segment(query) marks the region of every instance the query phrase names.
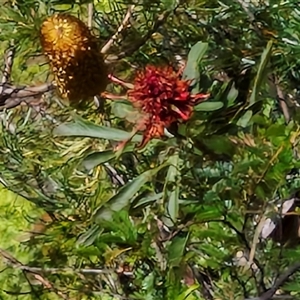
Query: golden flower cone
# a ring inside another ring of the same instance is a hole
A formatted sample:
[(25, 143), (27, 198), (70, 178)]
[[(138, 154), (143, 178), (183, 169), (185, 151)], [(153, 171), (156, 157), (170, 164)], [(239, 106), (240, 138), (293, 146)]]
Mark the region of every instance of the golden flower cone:
[(51, 69), (54, 75), (54, 78), (60, 94), (64, 98), (68, 99), (72, 103), (76, 103), (102, 93), (105, 89), (108, 83), (107, 68), (105, 64), (96, 40), (86, 25), (82, 21), (75, 17), (67, 14), (62, 13), (52, 15), (45, 20), (42, 25), (40, 35), (42, 47), (45, 55), (48, 57)]

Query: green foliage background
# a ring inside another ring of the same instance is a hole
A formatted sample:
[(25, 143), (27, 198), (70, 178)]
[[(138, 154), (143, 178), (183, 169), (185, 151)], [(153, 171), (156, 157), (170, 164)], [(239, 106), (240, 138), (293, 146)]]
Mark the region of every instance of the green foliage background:
[[(283, 200), (297, 194), (299, 187), (299, 88), (300, 12), (296, 1), (249, 2), (237, 1), (94, 1), (93, 29), (102, 45), (117, 31), (129, 5), (135, 4), (130, 27), (119, 35), (119, 39), (110, 49), (106, 58), (113, 74), (127, 81), (133, 81), (135, 70), (149, 64), (170, 64), (177, 67), (180, 60), (187, 61), (183, 74), (184, 78), (193, 79), (192, 93), (210, 92), (210, 100), (196, 106), (192, 120), (169, 129), (172, 134), (167, 138), (151, 141), (144, 149), (137, 151), (134, 147), (141, 137), (136, 135), (121, 154), (112, 150), (116, 143), (129, 137), (133, 107), (124, 98), (125, 90), (112, 84), (108, 88), (108, 92), (120, 95), (123, 101), (105, 101), (101, 114), (94, 105), (76, 110), (63, 106), (54, 92), (45, 94), (38, 104), (23, 105), (3, 113), (0, 144), (1, 222), (0, 298), (5, 299), (217, 299), (250, 299), (264, 294), (289, 265), (299, 262), (298, 207), (292, 207), (297, 225), (289, 223), (280, 229), (281, 240), (272, 236), (265, 220), (271, 217), (275, 224), (282, 218)], [(38, 31), (43, 18), (54, 11), (67, 11), (88, 21), (88, 1), (1, 1), (0, 24), (0, 52), (3, 56), (12, 39), (16, 51), (11, 78), (14, 86), (36, 85), (49, 80), (49, 70), (40, 48)], [(278, 293), (299, 299), (299, 275), (295, 274), (280, 287)], [(52, 284), (48, 289), (28, 268), (40, 268), (38, 275)], [(32, 233), (45, 215), (47, 220), (36, 233)], [(129, 275), (115, 271), (124, 268), (129, 267)], [(5, 250), (14, 258), (7, 259), (2, 255)], [(99, 273), (81, 273), (88, 268)], [(264, 238), (261, 234), (263, 229), (270, 233)], [(245, 256), (244, 260), (237, 258), (242, 251)]]

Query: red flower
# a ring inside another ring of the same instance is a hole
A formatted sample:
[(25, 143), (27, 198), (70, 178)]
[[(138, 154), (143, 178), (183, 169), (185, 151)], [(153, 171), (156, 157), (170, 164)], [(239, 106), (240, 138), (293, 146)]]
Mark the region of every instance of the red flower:
[(134, 88), (130, 91), (128, 93), (129, 98), (135, 107), (139, 108), (145, 115), (145, 119), (141, 121), (142, 123), (141, 128), (144, 132), (143, 140), (141, 144), (141, 147), (145, 145), (151, 138), (164, 136), (164, 128), (168, 128), (173, 122), (180, 121), (186, 121), (191, 117), (193, 110), (193, 106), (201, 101), (206, 99), (209, 95), (207, 94), (200, 94), (194, 95), (189, 92), (190, 81), (180, 79), (179, 75), (173, 68), (168, 66), (164, 67), (147, 66), (144, 71), (138, 73), (135, 79)]

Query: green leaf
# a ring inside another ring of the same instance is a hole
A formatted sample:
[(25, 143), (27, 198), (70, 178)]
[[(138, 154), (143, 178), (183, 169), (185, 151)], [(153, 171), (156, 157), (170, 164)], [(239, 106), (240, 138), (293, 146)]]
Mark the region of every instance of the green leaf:
[(83, 244), (86, 246), (88, 246), (92, 245), (95, 241), (101, 234), (103, 231), (103, 229), (99, 227), (99, 225), (95, 224), (97, 225), (92, 226), (92, 228), (88, 229), (86, 232), (79, 236), (77, 243), (78, 245)]
[(251, 110), (249, 110), (237, 121), (237, 125), (243, 127), (243, 128), (247, 127), (251, 119), (253, 114)]
[(155, 278), (155, 274), (156, 273), (152, 272), (144, 278), (142, 285), (142, 289), (147, 291), (150, 292), (152, 292), (150, 291), (154, 288)]
[(200, 81), (199, 83), (200, 76), (199, 67), (199, 63), (203, 57), (208, 47), (208, 43), (198, 42), (191, 48), (191, 49), (188, 55), (187, 63), (185, 68), (183, 72), (182, 78), (186, 80), (193, 80), (192, 84), (197, 83), (194, 87), (192, 91), (194, 94), (199, 92), (199, 87)]
[(253, 87), (249, 102), (250, 102), (250, 105), (256, 102), (256, 97), (259, 91), (260, 86), (263, 80), (266, 78), (265, 73), (266, 68), (269, 62), (271, 56), (271, 52), (273, 43), (272, 40), (270, 40), (267, 45), (267, 46), (263, 52), (261, 58), (260, 64), (255, 78)]
[(284, 124), (272, 124), (266, 131), (266, 136), (270, 137), (270, 140), (273, 137), (284, 136), (285, 138), (286, 134), (286, 125)]
[[(125, 119), (123, 118), (129, 119), (129, 116), (133, 116), (132, 117), (133, 122), (134, 120), (139, 117), (137, 110), (135, 109), (129, 101), (114, 100), (112, 104), (111, 103), (112, 110), (111, 110), (114, 115), (120, 118)], [(135, 115), (135, 118), (134, 117)]]
[[(78, 116), (75, 116), (74, 119), (75, 122), (65, 123), (60, 125), (54, 129), (54, 134), (58, 136), (74, 136), (78, 137), (80, 136), (87, 137), (98, 138), (117, 141), (122, 141), (126, 140), (132, 136), (132, 134), (125, 131), (108, 127), (97, 125), (89, 121), (85, 120)], [(132, 139), (133, 142), (141, 142), (142, 138), (140, 135), (135, 135)]]
[(239, 93), (239, 91), (235, 88), (234, 84), (233, 84), (227, 96), (227, 100), (228, 102), (227, 107), (230, 107), (234, 105), (235, 103), (235, 101)]
[(205, 211), (197, 213), (197, 220), (199, 220), (201, 222), (208, 222), (214, 220), (222, 220), (223, 218), (222, 212), (217, 208), (213, 207), (206, 207)]
[(171, 193), (169, 197), (168, 206), (168, 212), (173, 222), (175, 223), (178, 217), (179, 207), (179, 201), (178, 196), (179, 198), (179, 185), (176, 185), (176, 187)]
[(217, 101), (219, 102), (211, 102), (205, 101), (207, 102), (203, 102), (195, 106), (194, 109), (196, 111), (203, 111), (207, 112), (214, 111), (220, 109), (224, 106), (223, 102)]
[(82, 162), (82, 167), (89, 171), (95, 167), (101, 164), (109, 161), (115, 158), (115, 151), (111, 150), (105, 150), (107, 151), (93, 153), (87, 156)]
[[(95, 167), (106, 162), (110, 161), (115, 158), (117, 154), (116, 151), (112, 150), (106, 150), (102, 152), (97, 152), (90, 154), (86, 157), (84, 159), (81, 164), (82, 167), (87, 171), (89, 171)], [(130, 152), (133, 151), (134, 147), (133, 145), (129, 144), (123, 149), (122, 148), (122, 153)]]
[(209, 149), (216, 153), (221, 154), (225, 154), (232, 155), (235, 153), (236, 149), (235, 145), (224, 135), (225, 136), (219, 135), (213, 135), (207, 138), (203, 138), (202, 141)]
[(189, 238), (189, 234), (187, 234), (187, 235), (183, 237), (181, 236), (177, 236), (173, 238), (171, 243), (168, 248), (168, 264), (170, 268), (175, 267), (179, 267), (182, 261), (186, 246), (187, 243)]
[[(180, 174), (179, 167), (179, 155), (177, 151), (170, 159), (170, 165), (165, 182), (164, 191), (166, 200), (168, 201), (168, 212), (170, 217), (173, 222), (177, 222), (176, 221), (178, 217), (179, 207), (179, 191), (180, 191), (179, 187), (180, 187), (178, 183)], [(171, 184), (171, 191), (168, 189)]]
[(1, 9), (1, 16), (0, 20), (2, 24), (7, 24), (7, 22), (11, 22), (16, 23), (24, 22), (25, 19), (24, 18), (20, 13), (8, 7), (2, 6)]
[(154, 193), (156, 194), (152, 194), (142, 198), (143, 199), (139, 199), (139, 201), (136, 201), (138, 202), (134, 204), (133, 208), (138, 208), (138, 207), (147, 205), (152, 203), (153, 202), (157, 201), (159, 199), (163, 198), (163, 193), (157, 193), (159, 194)]
[(188, 300), (188, 296), (193, 292), (199, 288), (199, 285), (198, 284), (194, 284), (192, 285), (177, 297), (176, 300)]
[(117, 194), (112, 197), (106, 202), (104, 206), (102, 206), (94, 213), (94, 217), (96, 222), (101, 222), (101, 220), (109, 220), (112, 218), (113, 212), (122, 210), (126, 207), (132, 202), (133, 198), (138, 191), (148, 182), (152, 180), (152, 179), (156, 174), (158, 172), (162, 169), (169, 165), (169, 162), (166, 163), (154, 169), (149, 170), (143, 173), (121, 188)]

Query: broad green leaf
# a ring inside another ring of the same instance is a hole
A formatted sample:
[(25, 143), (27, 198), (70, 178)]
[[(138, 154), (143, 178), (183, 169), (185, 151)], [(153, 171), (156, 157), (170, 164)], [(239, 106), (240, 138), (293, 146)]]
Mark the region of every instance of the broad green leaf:
[(246, 111), (244, 115), (237, 121), (237, 125), (243, 127), (243, 128), (247, 127), (251, 119), (253, 114), (251, 110), (247, 110), (249, 111)]
[(208, 43), (201, 42), (197, 42), (191, 49), (188, 55), (188, 58), (186, 66), (183, 72), (183, 78), (188, 80), (192, 80), (198, 77), (199, 77), (199, 67), (198, 65), (207, 50), (208, 46)]
[[(295, 282), (287, 282), (284, 286), (284, 290), (291, 292), (299, 292), (300, 288), (300, 283), (297, 281), (293, 281)], [(298, 254), (297, 252), (296, 256)]]
[(189, 238), (189, 234), (188, 234), (184, 237), (180, 236), (176, 236), (173, 238), (171, 243), (168, 248), (168, 263), (170, 268), (175, 267), (179, 267), (182, 261), (187, 243)]
[[(132, 135), (131, 133), (121, 130), (103, 126), (97, 125), (89, 121), (83, 119), (78, 116), (74, 117), (74, 122), (66, 123), (62, 124), (55, 128), (54, 134), (58, 136), (74, 136), (78, 137), (80, 136), (87, 137), (98, 138), (117, 141), (123, 141), (131, 137)], [(140, 142), (142, 137), (136, 134), (132, 139), (133, 142)]]
[(208, 43), (198, 42), (191, 48), (191, 49), (188, 55), (188, 58), (186, 66), (183, 72), (182, 78), (188, 80), (193, 80), (192, 84), (197, 83), (193, 88), (192, 92), (194, 93), (198, 93), (199, 91), (199, 82), (200, 76), (199, 67), (199, 63), (203, 57), (208, 47)]
[(266, 78), (265, 73), (265, 71), (271, 57), (271, 52), (273, 43), (272, 40), (270, 40), (267, 45), (267, 46), (263, 52), (261, 58), (260, 64), (255, 78), (253, 87), (249, 102), (250, 102), (250, 105), (256, 102), (256, 97), (259, 91), (262, 81)]
[(235, 153), (236, 149), (235, 145), (234, 145), (228, 137), (220, 135), (212, 135), (211, 137), (205, 138), (202, 139), (203, 143), (211, 150), (216, 153), (223, 154), (233, 155)]
[(230, 107), (233, 105), (234, 105), (236, 99), (239, 93), (239, 91), (235, 88), (234, 84), (233, 84), (227, 96), (227, 100), (228, 102), (227, 106)]
[(285, 138), (286, 134), (286, 125), (284, 124), (272, 124), (266, 131), (266, 135), (271, 138), (273, 137), (284, 136)]
[(203, 102), (195, 106), (194, 109), (196, 111), (201, 111), (208, 112), (217, 110), (222, 108), (224, 105), (223, 103), (218, 101), (219, 102), (211, 102), (205, 101), (207, 102)]
[(139, 120), (143, 118), (143, 113), (138, 110), (132, 106), (132, 105), (129, 101), (119, 100), (121, 101), (115, 100), (111, 105), (112, 109), (111, 110), (112, 114), (119, 118), (124, 119), (125, 119), (129, 122), (134, 124), (138, 123)]
[(132, 202), (133, 198), (138, 191), (148, 182), (152, 180), (152, 179), (156, 174), (158, 172), (162, 169), (169, 165), (169, 162), (166, 163), (154, 169), (151, 169), (143, 173), (121, 188), (118, 193), (111, 198), (106, 202), (104, 206), (102, 206), (94, 213), (94, 217), (96, 222), (100, 222), (102, 220), (110, 220), (112, 216), (113, 212), (122, 210), (126, 207)]
[(155, 282), (155, 276), (154, 272), (151, 272), (148, 276), (147, 275), (143, 281), (142, 288), (145, 290), (151, 291), (152, 287), (153, 289), (153, 285)]

